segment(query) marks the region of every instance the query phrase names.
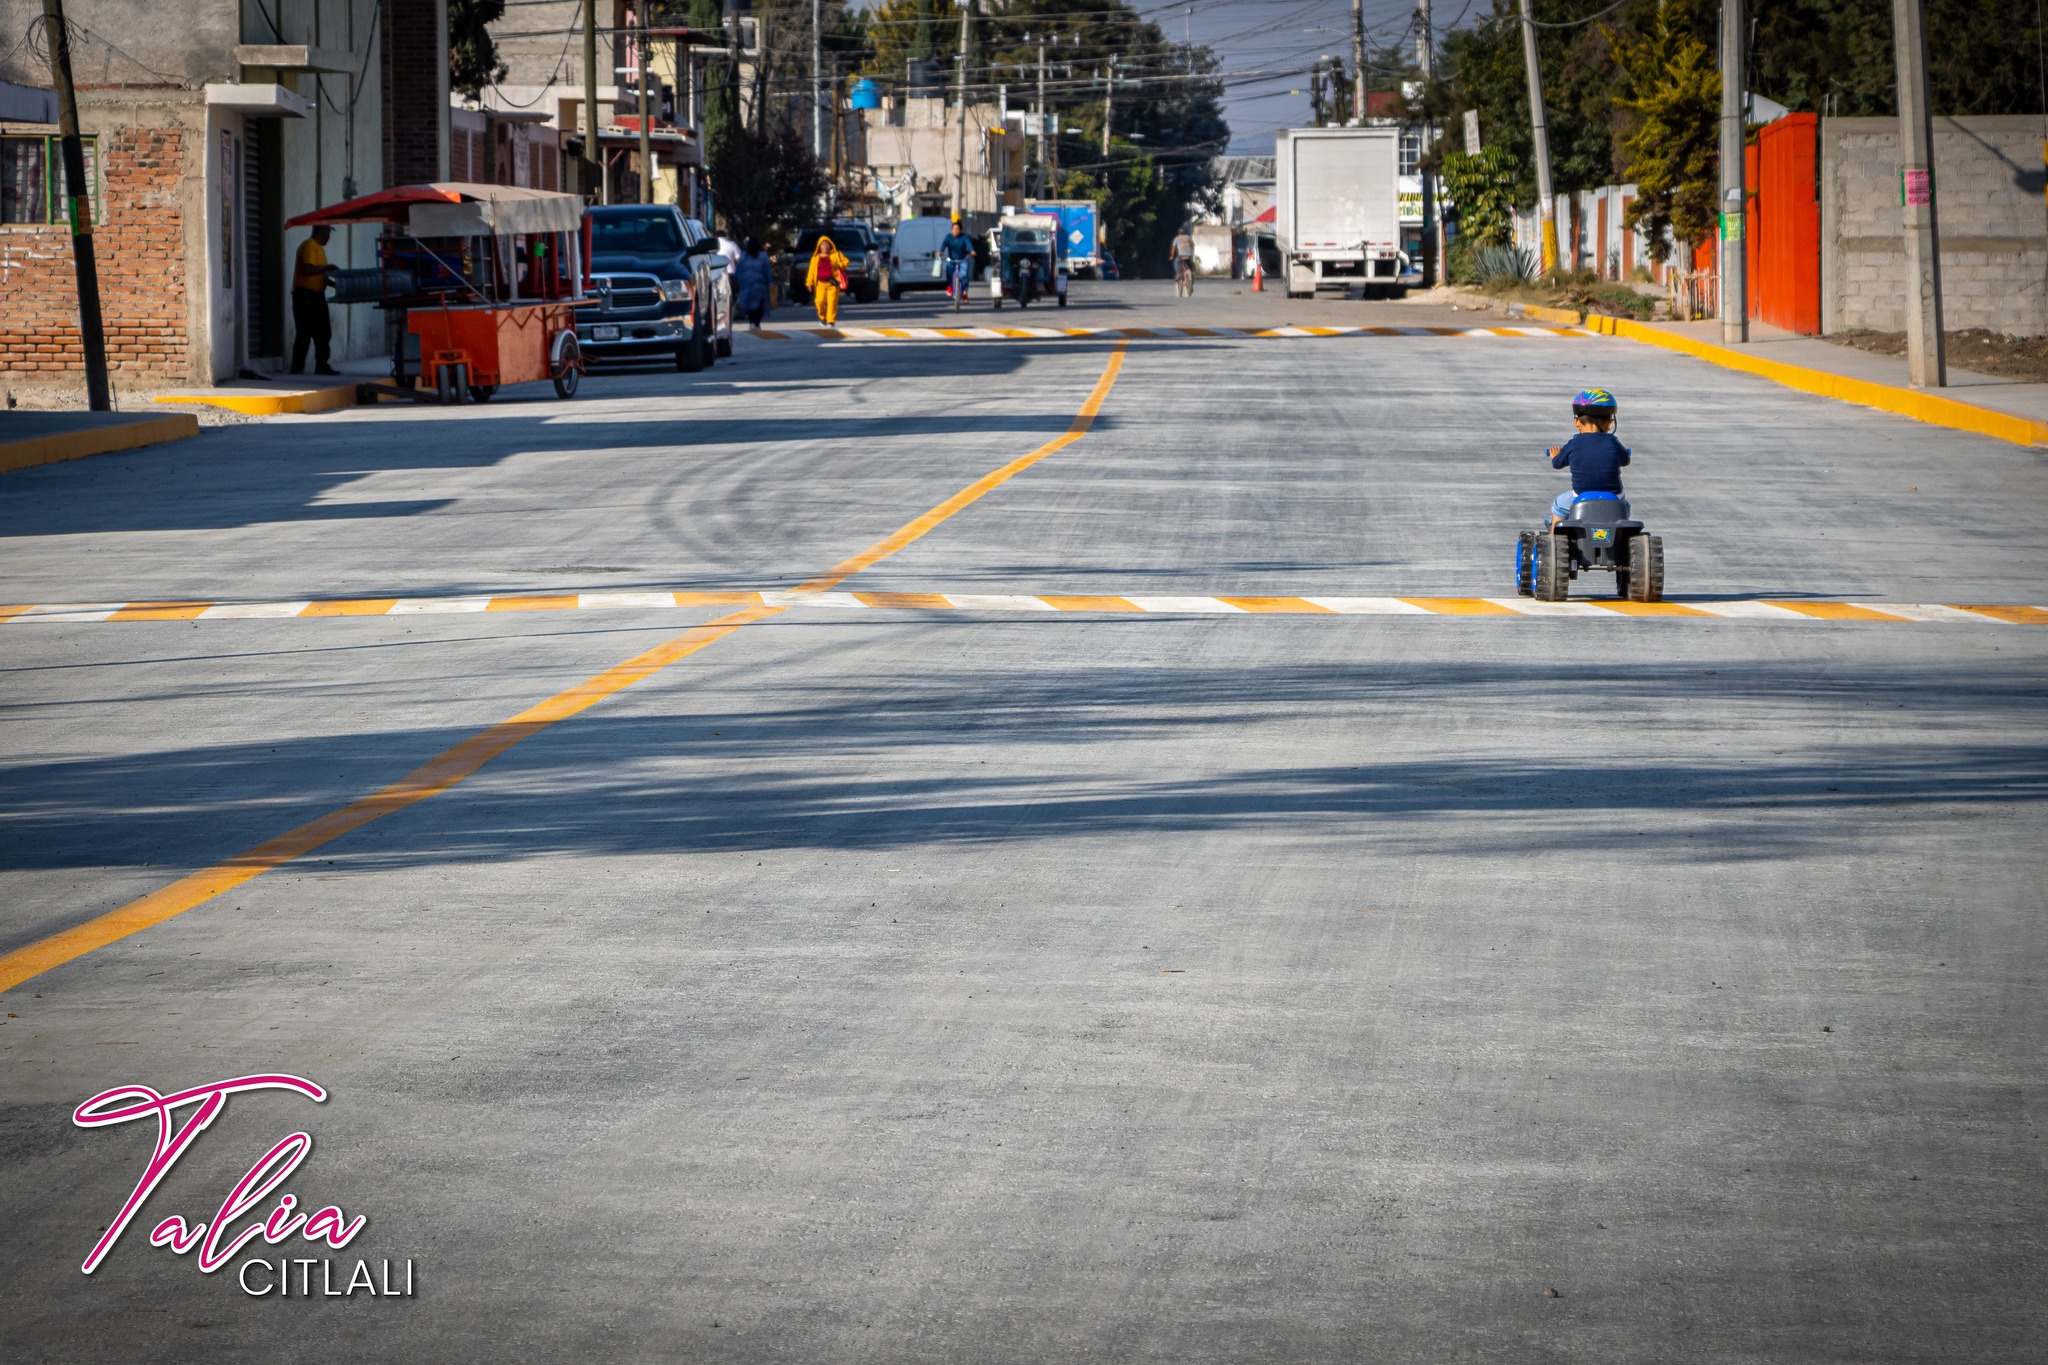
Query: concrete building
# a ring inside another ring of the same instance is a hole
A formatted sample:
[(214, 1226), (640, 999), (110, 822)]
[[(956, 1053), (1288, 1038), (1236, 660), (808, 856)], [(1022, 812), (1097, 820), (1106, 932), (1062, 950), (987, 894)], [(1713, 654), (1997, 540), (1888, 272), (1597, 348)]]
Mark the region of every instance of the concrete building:
[[(68, 7), (81, 130), (89, 140), (102, 303), (115, 385), (201, 384), (283, 369), (289, 346), (289, 271), (302, 234), (281, 227), (293, 215), (387, 185), (449, 178), (446, 0), (176, 0), (72, 0)], [(0, 378), (15, 381), (60, 380), (84, 368), (54, 123), (7, 117), (0, 132)], [(335, 307), (334, 355), (339, 359), (382, 354), (384, 316), (370, 309)], [(34, 89), (52, 85), (40, 44), (17, 43), (0, 56), (0, 81)], [(333, 264), (373, 265), (376, 228), (344, 227), (328, 247)], [(0, 32), (23, 35), (42, 14), (39, 0), (0, 0)]]
[[(950, 213), (959, 158), (957, 108), (942, 97), (883, 97), (880, 108), (858, 111), (848, 163), (865, 166), (873, 192), (890, 204), (897, 218)], [(967, 110), (966, 162), (961, 207), (975, 231), (994, 225), (1003, 206), (1022, 206), (1026, 143), (1021, 114), (1007, 116), (994, 104), (971, 104)]]

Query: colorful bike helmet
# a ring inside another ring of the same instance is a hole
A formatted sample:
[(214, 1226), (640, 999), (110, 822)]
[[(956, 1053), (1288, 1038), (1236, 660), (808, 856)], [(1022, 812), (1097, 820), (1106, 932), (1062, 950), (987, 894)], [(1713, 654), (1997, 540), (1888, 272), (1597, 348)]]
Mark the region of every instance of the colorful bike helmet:
[(1575, 417), (1600, 418), (1612, 418), (1618, 415), (1618, 403), (1611, 393), (1603, 389), (1594, 388), (1578, 391), (1572, 402), (1572, 412)]

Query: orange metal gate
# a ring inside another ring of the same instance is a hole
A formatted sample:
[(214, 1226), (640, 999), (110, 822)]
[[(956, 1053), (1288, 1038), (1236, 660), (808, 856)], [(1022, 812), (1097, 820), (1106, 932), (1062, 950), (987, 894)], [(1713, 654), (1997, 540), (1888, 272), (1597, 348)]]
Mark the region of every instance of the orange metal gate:
[(1762, 127), (1746, 151), (1746, 175), (1750, 193), (1746, 250), (1751, 318), (1789, 331), (1811, 335), (1820, 334), (1820, 207), (1817, 195), (1817, 115), (1804, 113), (1788, 115)]

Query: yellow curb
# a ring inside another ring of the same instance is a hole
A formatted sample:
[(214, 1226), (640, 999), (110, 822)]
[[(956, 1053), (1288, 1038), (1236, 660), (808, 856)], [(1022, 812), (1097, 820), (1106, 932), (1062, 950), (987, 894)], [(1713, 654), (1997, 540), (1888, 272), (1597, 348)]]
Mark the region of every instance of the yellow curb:
[(200, 425), (193, 414), (175, 414), (138, 422), (60, 433), (0, 444), (0, 473), (106, 453), (112, 453), (197, 436)]
[(211, 394), (177, 394), (156, 396), (154, 402), (209, 405), (253, 416), (271, 416), (292, 413), (314, 413), (354, 406), (357, 401), (357, 388), (352, 384), (296, 392), (272, 394), (215, 393)]
[(2027, 445), (2048, 445), (2048, 423), (1970, 404), (1932, 393), (1850, 377), (1750, 355), (1623, 318), (1593, 316), (1585, 324), (1595, 332), (1622, 337), (1684, 353), (1724, 367), (1757, 375), (1800, 391), (1867, 406), (1920, 421)]
[(1582, 325), (1582, 314), (1577, 311), (1530, 304), (1522, 306), (1522, 316), (1573, 326)]

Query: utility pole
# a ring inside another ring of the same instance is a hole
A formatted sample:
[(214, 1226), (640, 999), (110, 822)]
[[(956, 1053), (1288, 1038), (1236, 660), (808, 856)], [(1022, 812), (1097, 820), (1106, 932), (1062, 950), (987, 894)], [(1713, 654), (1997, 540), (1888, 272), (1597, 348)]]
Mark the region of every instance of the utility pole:
[(1101, 153), (1106, 159), (1110, 152), (1112, 132), (1113, 110), (1113, 94), (1115, 77), (1116, 59), (1112, 57), (1105, 74), (1105, 93)]
[(598, 109), (596, 0), (584, 0), (583, 14), (584, 96), (583, 108), (584, 142), (584, 192), (587, 197), (594, 194), (597, 202), (603, 202), (606, 196), (598, 140)]
[(1520, 0), (1525, 59), (1531, 116), (1533, 145), (1541, 224), (1541, 272), (1546, 275), (1554, 272), (1558, 264), (1558, 248), (1541, 70), (1536, 32), (1531, 14), (1531, 0)]
[(1945, 342), (1932, 150), (1931, 109), (1929, 100), (1923, 0), (1893, 0), (1902, 168), (1901, 193), (1904, 240), (1906, 334), (1910, 384), (1917, 388), (1946, 386)]
[(1044, 36), (1040, 35), (1038, 47), (1037, 94), (1038, 129), (1037, 155), (1038, 165), (1038, 192), (1041, 197), (1049, 196), (1049, 185), (1047, 171), (1047, 158), (1048, 108), (1046, 94), (1046, 47)]
[(1722, 202), (1720, 240), (1717, 254), (1723, 344), (1743, 344), (1749, 340), (1746, 265), (1745, 51), (1745, 21), (1743, 0), (1722, 0), (1720, 47), (1722, 90), (1720, 146)]
[(1363, 14), (1363, 0), (1352, 0), (1352, 44), (1353, 68), (1352, 121), (1362, 127), (1365, 116), (1366, 96), (1365, 52)]
[(59, 107), (62, 156), (64, 163), (82, 343), (86, 371), (89, 407), (92, 411), (111, 411), (111, 396), (92, 230), (92, 199), (85, 164), (62, 0), (43, 0), (44, 24)]
[(654, 203), (653, 193), (654, 171), (652, 152), (649, 88), (650, 44), (647, 8), (650, 0), (639, 0), (636, 17), (638, 21), (636, 64), (638, 80), (638, 120), (640, 169), (638, 200), (644, 204)]
[(823, 130), (822, 15), (821, 0), (812, 0), (812, 69), (811, 94), (814, 156), (822, 159), (825, 153)]
[[(1417, 0), (1418, 33), (1418, 68), (1423, 81), (1425, 105), (1420, 148), (1421, 159), (1426, 163), (1433, 148), (1433, 122), (1428, 112), (1427, 102), (1431, 97), (1435, 77), (1434, 46), (1431, 0)], [(1434, 172), (1426, 165), (1421, 166), (1423, 285), (1431, 288), (1440, 282), (1438, 276), (1441, 258)]]
[(952, 199), (952, 214), (965, 220), (964, 182), (966, 162), (966, 131), (968, 114), (967, 95), (968, 69), (971, 39), (972, 0), (959, 0), (961, 23), (957, 84), (958, 98), (956, 152), (956, 163)]

